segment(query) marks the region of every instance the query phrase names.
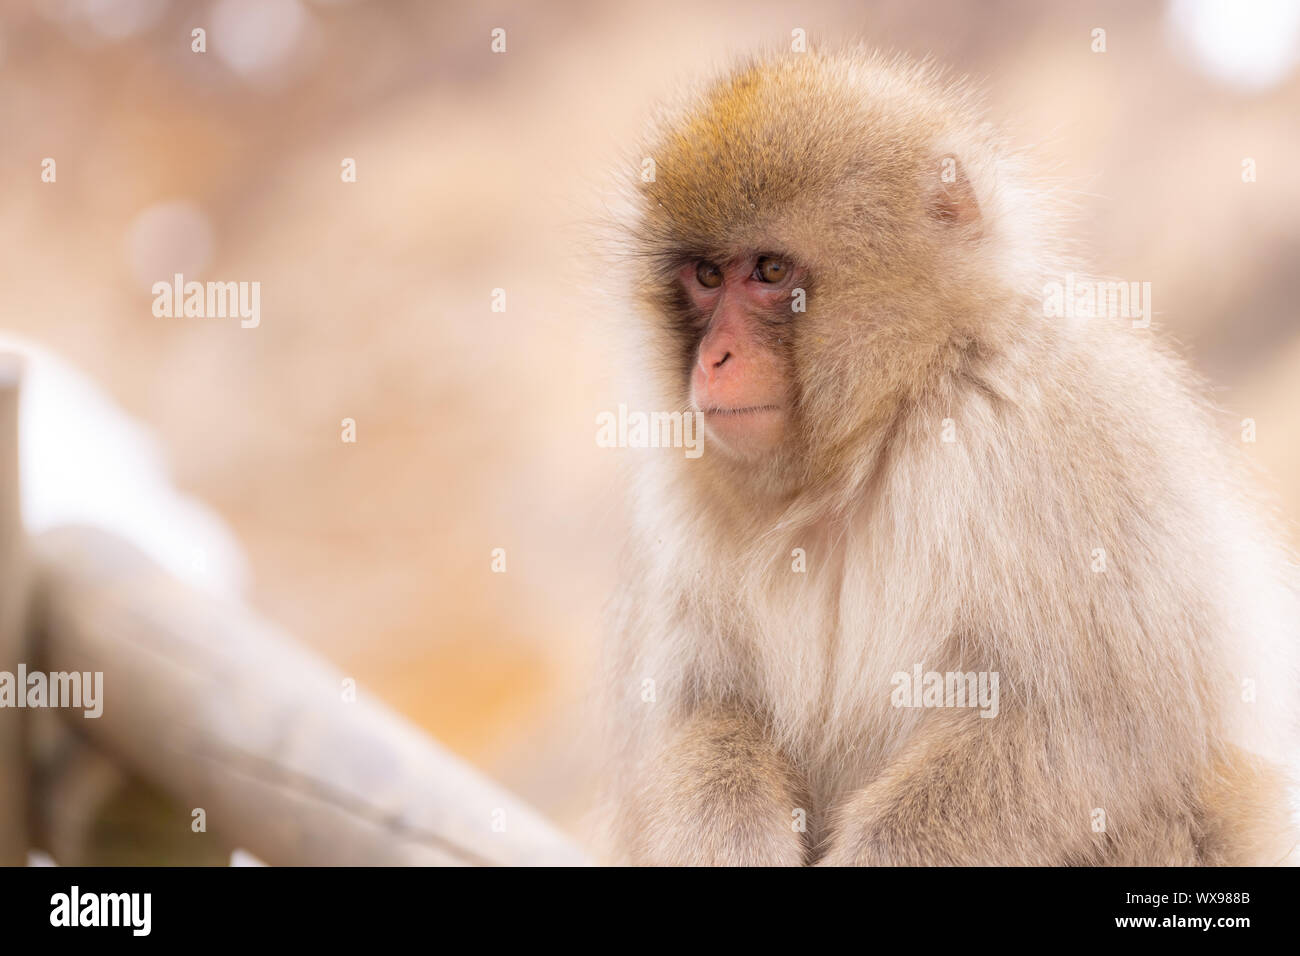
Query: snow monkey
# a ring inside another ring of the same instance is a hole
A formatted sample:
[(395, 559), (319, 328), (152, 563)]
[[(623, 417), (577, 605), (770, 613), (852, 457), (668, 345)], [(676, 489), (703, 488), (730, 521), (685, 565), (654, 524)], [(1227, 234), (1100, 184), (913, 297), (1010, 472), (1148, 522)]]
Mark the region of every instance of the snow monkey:
[(613, 858), (637, 864), (836, 865), (1277, 864), (1293, 850), (1285, 761), (1295, 745), (1295, 567), (1249, 492), (1244, 468), (1187, 368), (1160, 345), (1148, 322), (1104, 308), (1054, 308), (1050, 290), (1080, 282), (1047, 190), (1033, 183), (981, 116), (970, 92), (925, 66), (862, 52), (756, 57), (660, 119), (628, 194), (635, 206), (622, 260), (634, 273), (636, 377), (648, 407), (700, 415), (704, 453), (637, 452), (634, 529), (609, 628)]

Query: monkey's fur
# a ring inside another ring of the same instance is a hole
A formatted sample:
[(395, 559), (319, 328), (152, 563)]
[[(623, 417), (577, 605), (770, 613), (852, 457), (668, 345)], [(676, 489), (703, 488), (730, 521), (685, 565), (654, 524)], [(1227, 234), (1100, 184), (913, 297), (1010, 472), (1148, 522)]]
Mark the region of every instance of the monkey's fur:
[[(610, 626), (613, 833), (618, 861), (657, 864), (1222, 864), (1283, 862), (1292, 848), (1284, 766), (1295, 745), (1296, 593), (1291, 565), (1187, 370), (1128, 319), (1045, 317), (1044, 286), (1077, 272), (1055, 231), (1055, 211), (981, 119), (970, 95), (924, 66), (854, 52), (756, 59), (695, 95), (683, 110), (665, 117), (644, 155), (655, 160), (654, 182), (638, 182), (631, 241), (646, 408), (682, 410), (697, 339), (672, 278), (682, 260), (757, 250), (784, 255), (808, 268), (807, 312), (793, 315), (778, 341), (792, 384), (790, 435), (776, 452), (748, 461), (708, 448), (698, 460), (662, 448), (638, 460), (636, 527)], [(983, 718), (977, 709), (893, 707), (891, 676), (922, 670), (1000, 674), (999, 715)]]

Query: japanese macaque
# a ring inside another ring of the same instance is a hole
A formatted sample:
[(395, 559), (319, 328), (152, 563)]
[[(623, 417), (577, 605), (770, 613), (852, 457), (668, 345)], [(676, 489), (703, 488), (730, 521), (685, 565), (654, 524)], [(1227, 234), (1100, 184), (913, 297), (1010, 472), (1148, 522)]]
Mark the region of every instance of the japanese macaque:
[(1148, 323), (1101, 308), (1053, 308), (1049, 290), (1078, 282), (1048, 191), (1027, 180), (966, 93), (925, 66), (855, 52), (757, 59), (703, 89), (658, 124), (632, 195), (636, 208), (624, 260), (635, 273), (637, 367), (648, 407), (701, 414), (705, 439), (700, 458), (666, 450), (637, 453), (635, 528), (610, 626), (612, 859), (639, 864), (836, 865), (1279, 864), (1293, 851), (1286, 764), (1295, 746), (1297, 599), (1293, 566), (1240, 477), (1244, 470), (1185, 366), (1158, 345)]

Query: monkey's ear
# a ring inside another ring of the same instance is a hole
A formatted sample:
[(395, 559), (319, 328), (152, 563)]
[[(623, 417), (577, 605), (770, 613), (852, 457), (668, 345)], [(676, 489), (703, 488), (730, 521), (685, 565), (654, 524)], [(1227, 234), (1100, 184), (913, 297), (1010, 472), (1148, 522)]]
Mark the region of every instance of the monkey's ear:
[(979, 206), (971, 183), (958, 159), (951, 154), (940, 157), (937, 166), (937, 186), (931, 193), (929, 212), (935, 220), (952, 226), (967, 226), (979, 223), (981, 218)]

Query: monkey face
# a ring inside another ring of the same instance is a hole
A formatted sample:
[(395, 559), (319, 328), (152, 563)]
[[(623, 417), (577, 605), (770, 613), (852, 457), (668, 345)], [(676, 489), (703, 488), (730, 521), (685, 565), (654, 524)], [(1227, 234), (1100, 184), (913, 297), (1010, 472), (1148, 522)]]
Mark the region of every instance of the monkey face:
[(793, 393), (789, 373), (790, 293), (804, 273), (779, 255), (748, 253), (721, 264), (704, 258), (683, 264), (676, 275), (689, 311), (690, 325), (698, 331), (688, 385), (691, 409), (702, 413), (708, 435), (726, 451), (745, 458), (766, 453), (780, 445), (789, 428)]
[[(953, 345), (973, 338), (965, 326), (1000, 300), (1002, 284), (987, 264), (998, 258), (981, 245), (981, 213), (951, 130), (960, 124), (939, 121), (952, 112), (940, 98), (901, 89), (887, 71), (855, 70), (814, 58), (792, 58), (724, 80), (669, 122), (645, 153), (655, 159), (655, 177), (637, 184), (640, 213), (634, 230), (640, 298), (654, 324), (655, 366), (669, 371), (665, 401), (702, 412), (711, 447), (745, 466), (741, 478), (776, 479), (781, 489), (835, 475), (859, 460), (855, 446), (872, 442), (898, 408), (925, 386), (931, 369), (951, 366)], [(918, 73), (918, 90), (930, 82)]]

